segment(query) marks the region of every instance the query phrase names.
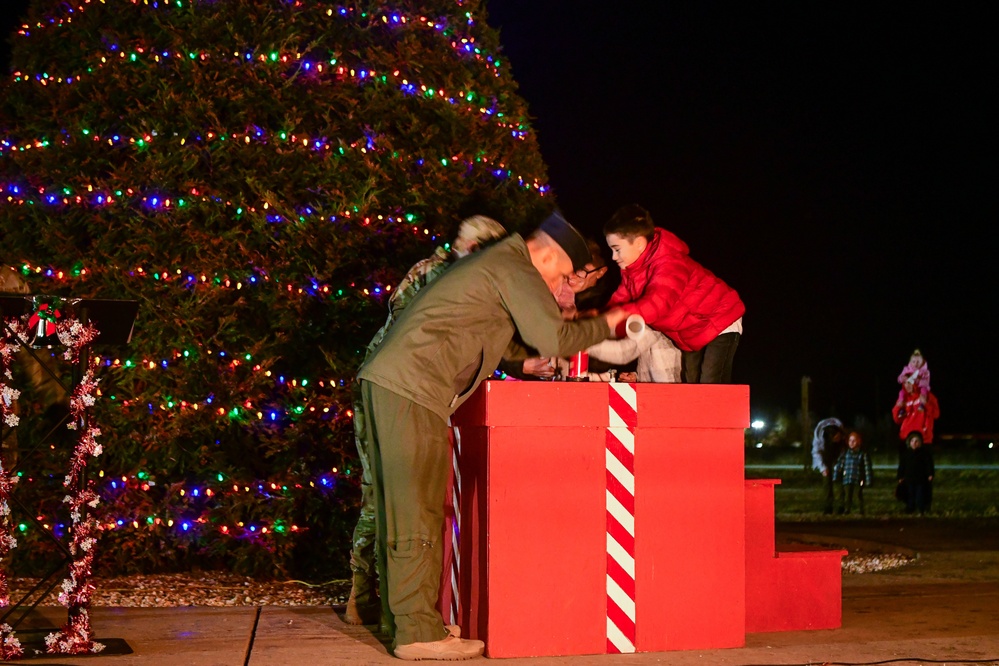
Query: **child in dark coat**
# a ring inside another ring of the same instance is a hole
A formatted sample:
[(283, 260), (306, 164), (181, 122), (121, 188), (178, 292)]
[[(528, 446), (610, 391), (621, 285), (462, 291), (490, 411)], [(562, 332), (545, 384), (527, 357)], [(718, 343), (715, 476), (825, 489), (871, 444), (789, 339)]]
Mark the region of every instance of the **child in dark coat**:
[(899, 498), (906, 502), (906, 513), (913, 513), (917, 511), (922, 515), (928, 510), (930, 505), (934, 472), (934, 465), (932, 455), (923, 445), (922, 435), (918, 432), (913, 432), (906, 435), (906, 447), (901, 456), (897, 475), (901, 491)]

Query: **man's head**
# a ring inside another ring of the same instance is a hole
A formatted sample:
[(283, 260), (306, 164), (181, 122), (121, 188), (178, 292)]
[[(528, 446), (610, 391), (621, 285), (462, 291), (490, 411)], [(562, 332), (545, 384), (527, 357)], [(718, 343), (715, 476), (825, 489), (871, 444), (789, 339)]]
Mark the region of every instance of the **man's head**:
[(604, 226), (604, 232), (608, 246), (612, 249), (612, 259), (623, 269), (634, 263), (646, 249), (649, 242), (653, 239), (655, 226), (649, 212), (636, 204), (629, 204), (618, 209)]
[(591, 257), (590, 252), (582, 235), (559, 213), (555, 212), (545, 220), (541, 224), (527, 239), (527, 245), (533, 263), (553, 294), (557, 294), (563, 284), (578, 270), (584, 270)]
[(573, 292), (578, 293), (594, 287), (599, 280), (607, 273), (608, 268), (600, 247), (595, 241), (587, 239), (587, 245), (591, 254), (591, 260), (587, 263), (583, 269), (576, 271), (569, 278), (568, 283)]
[(841, 444), (844, 436), (844, 431), (840, 426), (832, 424), (825, 427), (823, 434), (827, 442), (832, 443)]
[(461, 258), (480, 249), (491, 242), (505, 237), (507, 233), (503, 226), (491, 218), (480, 215), (476, 215), (465, 219), (460, 223), (457, 235), (452, 245), (452, 250), (457, 257)]

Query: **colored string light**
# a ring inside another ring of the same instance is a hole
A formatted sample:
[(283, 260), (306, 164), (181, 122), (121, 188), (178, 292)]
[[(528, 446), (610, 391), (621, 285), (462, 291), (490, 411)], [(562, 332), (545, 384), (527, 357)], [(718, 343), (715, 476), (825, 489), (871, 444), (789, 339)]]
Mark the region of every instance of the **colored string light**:
[[(364, 19), (366, 26), (377, 25), (392, 28), (412, 26), (418, 28), (429, 28), (445, 38), (456, 53), (464, 56), (471, 57), (483, 64), (494, 76), (500, 76), (501, 59), (483, 51), (476, 43), (475, 37), (470, 34), (460, 34), (449, 26), (448, 18), (431, 19), (425, 16), (411, 17), (397, 11), (382, 13), (364, 11), (354, 6), (339, 6), (334, 8), (326, 8), (324, 13), (327, 17), (336, 18)], [(84, 11), (93, 0), (87, 0), (75, 7), (67, 4), (62, 5), (66, 14), (62, 16), (51, 15), (44, 21), (37, 21), (34, 26), (23, 24), (16, 34), (22, 37), (30, 37), (34, 31), (52, 27), (63, 27), (71, 23), (74, 16)], [(174, 0), (170, 2), (150, 2), (143, 0), (142, 4), (145, 8), (160, 9), (183, 9), (187, 7), (196, 8), (197, 3), (185, 3), (181, 0)], [(471, 27), (475, 25), (476, 21), (470, 12), (464, 12), (465, 25)], [(297, 8), (305, 8), (305, 2), (296, 2), (292, 5)], [(140, 0), (128, 0), (131, 5), (140, 6)], [(322, 10), (322, 5), (317, 4), (313, 5)], [(458, 7), (462, 6), (462, 2), (457, 2)], [(106, 4), (106, 0), (101, 0), (101, 4)]]
[(305, 296), (329, 299), (335, 301), (352, 296), (367, 299), (382, 300), (392, 289), (391, 284), (371, 284), (362, 287), (355, 282), (338, 286), (323, 281), (315, 277), (306, 278), (301, 281), (278, 280), (258, 271), (236, 277), (237, 271), (211, 275), (179, 269), (157, 271), (138, 268), (126, 271), (116, 267), (100, 267), (92, 271), (81, 266), (68, 270), (51, 267), (34, 266), (28, 262), (22, 262), (20, 269), (21, 274), (46, 279), (55, 283), (89, 279), (109, 274), (123, 274), (133, 279), (152, 280), (167, 286), (176, 285), (188, 290), (207, 288), (241, 290), (245, 288), (269, 286), (289, 296)]
[(185, 53), (155, 50), (149, 47), (135, 46), (123, 49), (117, 45), (111, 45), (108, 50), (118, 55), (102, 55), (87, 68), (87, 73), (59, 76), (43, 72), (32, 75), (19, 71), (12, 73), (12, 82), (17, 83), (33, 82), (45, 86), (52, 84), (77, 84), (96, 70), (115, 63), (138, 63), (148, 59), (160, 65), (173, 61), (187, 61), (206, 62), (210, 60), (229, 60), (236, 64), (256, 64), (286, 66), (294, 62), (295, 66), (289, 73), (298, 76), (304, 72), (320, 79), (331, 78), (338, 82), (350, 80), (359, 85), (376, 83), (393, 85), (405, 94), (443, 100), (470, 113), (477, 113), (486, 118), (494, 118), (497, 125), (505, 129), (511, 129), (515, 138), (524, 138), (527, 133), (526, 123), (512, 123), (500, 119), (507, 115), (498, 108), (498, 101), (494, 98), (484, 105), (482, 96), (473, 91), (461, 91), (455, 96), (447, 94), (440, 86), (410, 81), (410, 76), (403, 74), (403, 68), (397, 66), (387, 73), (377, 73), (372, 66), (361, 63), (347, 64), (338, 57), (310, 58), (299, 52), (257, 54), (252, 51), (226, 53), (201, 51)]
[[(301, 132), (286, 130), (267, 132), (254, 124), (244, 132), (225, 133), (208, 131), (203, 134), (182, 137), (174, 131), (168, 144), (173, 140), (190, 150), (228, 141), (243, 145), (253, 144), (280, 147), (284, 151), (291, 147), (312, 152), (328, 152), (334, 157), (344, 156), (350, 150), (365, 155), (372, 152), (379, 154), (386, 153), (377, 146), (378, 136), (369, 135), (353, 140), (334, 139), (324, 136), (303, 136)], [(68, 146), (83, 141), (115, 147), (127, 147), (142, 151), (163, 143), (158, 131), (152, 130), (137, 137), (122, 135), (119, 131), (104, 135), (83, 127), (77, 135), (68, 130), (61, 131), (55, 143), (46, 137), (20, 140), (10, 137), (0, 138), (0, 156), (9, 153), (43, 149), (55, 146)], [(525, 123), (496, 122), (497, 127), (510, 131), (512, 137), (522, 140), (528, 136), (528, 127)], [(389, 157), (392, 161), (421, 165), (427, 158), (415, 157), (405, 158), (394, 151)], [(475, 160), (465, 160), (460, 156), (452, 156), (452, 161), (463, 162), (466, 166), (475, 163), (491, 164), (493, 160), (485, 155), (478, 155)], [(417, 87), (408, 83), (401, 86), (406, 94), (417, 94)], [(480, 111), (487, 115), (495, 114), (500, 118), (503, 114), (481, 106)], [(421, 87), (431, 97), (439, 92)]]

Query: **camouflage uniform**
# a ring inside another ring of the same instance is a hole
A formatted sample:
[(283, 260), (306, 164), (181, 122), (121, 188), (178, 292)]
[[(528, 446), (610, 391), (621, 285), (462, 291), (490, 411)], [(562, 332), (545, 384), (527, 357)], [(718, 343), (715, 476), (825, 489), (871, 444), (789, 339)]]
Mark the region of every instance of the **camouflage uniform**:
[[(380, 606), (375, 594), (376, 584), (375, 546), (376, 538), (376, 522), (369, 454), (370, 447), (366, 434), (364, 412), (360, 392), (360, 382), (356, 381), (352, 385), (353, 415), (355, 442), (362, 467), (362, 501), (360, 514), (354, 530), (350, 563), (353, 574), (353, 580), (351, 594), (357, 607), (373, 614)], [(421, 290), (445, 271), (457, 257), (442, 247), (438, 247), (432, 255), (412, 266), (393, 293), (388, 302), (389, 313), (386, 321), (369, 343), (364, 360), (367, 361), (381, 343), (398, 317)], [(374, 616), (362, 618), (374, 620)]]

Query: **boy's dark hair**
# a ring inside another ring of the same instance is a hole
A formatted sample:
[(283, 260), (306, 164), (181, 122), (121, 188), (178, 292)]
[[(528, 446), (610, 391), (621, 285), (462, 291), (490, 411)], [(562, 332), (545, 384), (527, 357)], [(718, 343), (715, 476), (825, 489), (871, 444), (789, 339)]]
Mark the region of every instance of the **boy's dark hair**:
[(615, 234), (630, 240), (640, 236), (650, 241), (653, 239), (655, 226), (650, 214), (647, 210), (636, 204), (629, 204), (619, 208), (604, 225), (603, 230), (605, 236)]

